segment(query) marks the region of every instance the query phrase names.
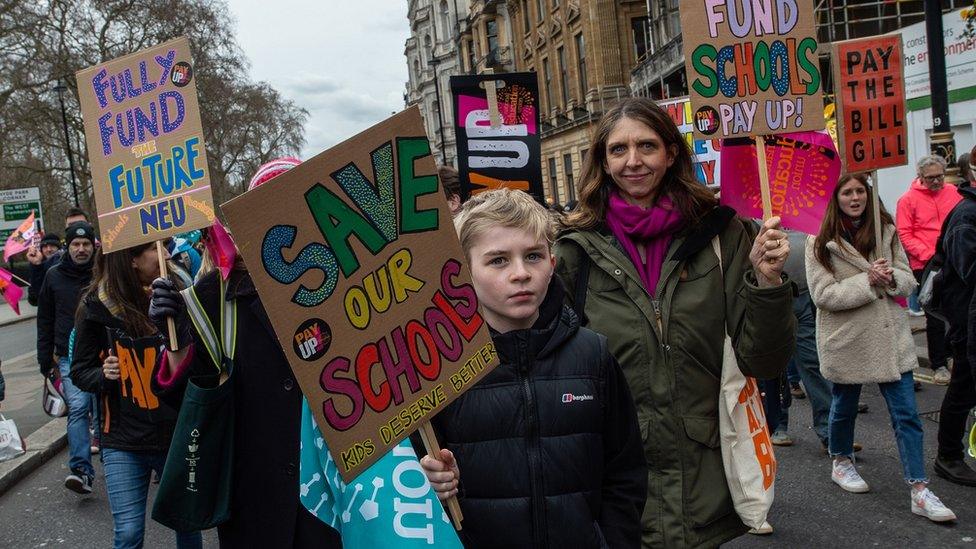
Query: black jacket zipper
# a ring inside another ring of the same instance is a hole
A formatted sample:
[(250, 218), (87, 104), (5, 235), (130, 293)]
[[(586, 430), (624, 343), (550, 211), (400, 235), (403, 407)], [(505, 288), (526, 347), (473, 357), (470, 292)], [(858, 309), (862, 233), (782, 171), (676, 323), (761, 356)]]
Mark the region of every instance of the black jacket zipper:
[(542, 470), (539, 429), (539, 422), (536, 410), (535, 396), (529, 377), (529, 364), (526, 341), (520, 340), (518, 346), (518, 370), (522, 381), (523, 401), (526, 413), (526, 432), (532, 506), (532, 512), (536, 546), (541, 547), (548, 547), (548, 539), (545, 516), (545, 504), (543, 490)]

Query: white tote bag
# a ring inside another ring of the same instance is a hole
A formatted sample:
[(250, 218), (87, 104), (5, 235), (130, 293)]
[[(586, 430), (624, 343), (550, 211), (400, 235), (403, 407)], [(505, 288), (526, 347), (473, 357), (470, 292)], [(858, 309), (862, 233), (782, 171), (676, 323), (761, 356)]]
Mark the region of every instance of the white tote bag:
[(8, 420), (0, 413), (0, 462), (9, 460), (21, 455), (26, 452), (25, 444), (21, 437), (13, 420)]
[[(755, 378), (746, 378), (738, 367), (731, 339), (726, 329), (724, 345), (719, 404), (719, 421), (721, 446), (724, 468), (735, 509), (744, 524), (751, 528), (760, 528), (765, 521), (774, 499), (775, 476), (777, 465), (770, 438), (761, 396)], [(716, 235), (711, 242), (724, 276), (719, 239)]]

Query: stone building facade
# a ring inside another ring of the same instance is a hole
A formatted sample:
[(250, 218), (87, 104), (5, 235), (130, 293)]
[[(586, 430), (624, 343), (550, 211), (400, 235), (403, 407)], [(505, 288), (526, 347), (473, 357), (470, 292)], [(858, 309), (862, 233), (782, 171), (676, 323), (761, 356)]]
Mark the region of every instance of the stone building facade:
[(606, 109), (619, 99), (630, 95), (630, 74), (641, 52), (642, 41), (635, 29), (646, 28), (647, 10), (645, 0), (506, 0), (512, 33), (515, 71), (535, 71), (539, 79), (543, 186), (548, 200), (562, 205), (578, 199), (578, 187), (585, 160), (592, 127)]
[(405, 44), (405, 52), (409, 76), (404, 95), (406, 106), (419, 105), (421, 110), (435, 161), (440, 164), (455, 165), (456, 151), (449, 77), (464, 72), (460, 47), (461, 23), (471, 4), (470, 0), (408, 0), (408, 15), (411, 33)]

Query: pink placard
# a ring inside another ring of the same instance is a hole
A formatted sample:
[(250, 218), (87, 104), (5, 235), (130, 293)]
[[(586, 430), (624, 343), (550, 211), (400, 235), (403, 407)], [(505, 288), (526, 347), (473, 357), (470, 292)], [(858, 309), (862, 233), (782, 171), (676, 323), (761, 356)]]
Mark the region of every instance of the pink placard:
[[(783, 227), (814, 235), (818, 234), (825, 210), (841, 171), (841, 162), (832, 140), (824, 130), (764, 136), (773, 216), (781, 216)], [(762, 218), (762, 204), (755, 144), (751, 138), (724, 139), (721, 151), (721, 203), (733, 208), (743, 217)]]

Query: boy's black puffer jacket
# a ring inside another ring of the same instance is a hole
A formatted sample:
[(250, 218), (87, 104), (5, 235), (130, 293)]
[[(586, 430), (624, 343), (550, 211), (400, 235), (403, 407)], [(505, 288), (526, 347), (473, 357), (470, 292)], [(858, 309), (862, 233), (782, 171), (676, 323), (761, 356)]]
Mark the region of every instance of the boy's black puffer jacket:
[(491, 335), (502, 363), (432, 420), (442, 445), (454, 452), (461, 475), (459, 499), (465, 519), (461, 535), (466, 547), (638, 547), (640, 543), (640, 518), (646, 496), (646, 468), (634, 406), (622, 372), (608, 350), (606, 338), (580, 326), (577, 316), (563, 304), (560, 284), (551, 284), (534, 328)]

